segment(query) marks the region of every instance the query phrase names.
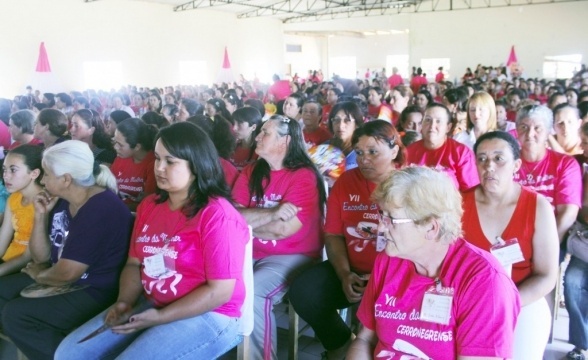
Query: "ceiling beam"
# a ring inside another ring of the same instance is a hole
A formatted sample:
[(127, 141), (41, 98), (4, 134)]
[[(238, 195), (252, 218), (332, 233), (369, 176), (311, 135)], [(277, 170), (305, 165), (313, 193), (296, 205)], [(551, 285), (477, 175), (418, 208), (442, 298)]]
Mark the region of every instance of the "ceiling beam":
[[(245, 7), (250, 9), (237, 13), (237, 18), (249, 18), (266, 16), (278, 18), (285, 23), (326, 20), (344, 18), (377, 16), (398, 14), (480, 9), (485, 8), (497, 8), (513, 6), (523, 6), (584, 1), (588, 0), (274, 0), (262, 6), (260, 0), (194, 0), (173, 7), (174, 12), (205, 8), (212, 8), (229, 5)], [(83, 0), (89, 2), (98, 0)]]
[[(398, 1), (381, 0), (376, 3), (372, 2), (371, 5), (357, 5), (355, 1), (350, 1), (350, 5), (346, 8), (329, 8), (317, 9), (304, 15), (288, 17), (281, 17), (283, 23), (292, 23), (358, 17), (389, 15), (403, 13), (419, 13), (449, 11), (478, 9), (487, 8), (499, 8), (513, 6), (525, 6), (584, 1), (588, 0), (463, 0), (459, 1), (447, 0), (428, 0)], [(241, 12), (237, 17), (244, 17)], [(423, 6), (426, 4), (431, 4), (431, 6)], [(375, 13), (374, 10), (380, 10)]]

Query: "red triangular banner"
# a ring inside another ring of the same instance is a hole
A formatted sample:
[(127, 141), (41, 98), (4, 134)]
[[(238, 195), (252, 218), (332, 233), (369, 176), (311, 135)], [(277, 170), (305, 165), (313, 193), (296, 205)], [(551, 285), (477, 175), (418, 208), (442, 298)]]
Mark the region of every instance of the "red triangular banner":
[(39, 51), (39, 55), (37, 64), (36, 68), (36, 72), (51, 72), (51, 70), (49, 62), (47, 53), (45, 47), (44, 42), (41, 42)]
[(224, 57), (222, 67), (224, 69), (230, 69), (231, 67), (228, 55), (228, 52), (226, 46), (224, 52)]
[(517, 63), (518, 62), (514, 47), (514, 44), (511, 48), (511, 49), (507, 62), (507, 64), (505, 65), (509, 66), (513, 63)]

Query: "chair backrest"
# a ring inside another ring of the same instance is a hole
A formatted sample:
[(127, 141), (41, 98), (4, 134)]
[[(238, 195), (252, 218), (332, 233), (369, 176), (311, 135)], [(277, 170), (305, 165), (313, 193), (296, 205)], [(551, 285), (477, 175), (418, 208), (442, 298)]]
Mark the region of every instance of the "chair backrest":
[(243, 279), (245, 287), (245, 298), (241, 310), (241, 319), (238, 331), (240, 335), (249, 336), (253, 330), (254, 322), (253, 302), (254, 298), (253, 272), (252, 249), (253, 238), (251, 225), (249, 228), (249, 238), (245, 248), (245, 255), (243, 273)]

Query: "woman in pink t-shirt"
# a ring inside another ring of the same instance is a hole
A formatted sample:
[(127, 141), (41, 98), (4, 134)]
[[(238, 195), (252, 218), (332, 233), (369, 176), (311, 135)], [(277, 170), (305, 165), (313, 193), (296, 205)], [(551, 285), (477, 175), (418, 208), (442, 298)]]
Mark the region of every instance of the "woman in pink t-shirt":
[[(157, 136), (155, 147), (155, 172), (159, 192), (146, 198), (138, 208), (127, 262), (121, 274), (119, 295), (116, 303), (69, 335), (61, 344), (56, 354), (56, 359), (102, 358), (116, 355), (120, 358), (138, 359), (143, 358), (163, 359), (184, 356), (200, 359), (215, 359), (239, 342), (238, 325), (245, 294), (243, 270), (245, 246), (250, 236), (245, 220), (230, 203), (230, 191), (224, 179), (216, 150), (207, 135), (195, 125), (183, 122), (162, 129)], [(87, 341), (77, 343), (102, 325), (112, 328)]]
[[(558, 234), (561, 244), (570, 227), (575, 221), (582, 203), (582, 177), (580, 167), (575, 159), (571, 156), (555, 152), (547, 147), (547, 139), (553, 127), (553, 116), (550, 109), (542, 105), (529, 105), (524, 107), (517, 113), (516, 128), (521, 149), (521, 166), (516, 173), (514, 178), (518, 183), (531, 189), (545, 196), (555, 211)], [(562, 244), (562, 252), (566, 250)]]
[(301, 129), (297, 121), (281, 115), (275, 115), (265, 122), (257, 139), (256, 152), (259, 156), (259, 161), (244, 168), (233, 189), (233, 199), (240, 205), (239, 210), (253, 229), (253, 258), (255, 293), (254, 301), (255, 323), (251, 339), (251, 359), (277, 359), (277, 339), (275, 318), (272, 309), (274, 304), (281, 299), (288, 289), (288, 284), (299, 272), (316, 261), (320, 257), (322, 246), (321, 236), (325, 195), (323, 179), (306, 152)]
[(500, 359), (511, 358), (513, 333), (520, 306), (520, 299), (516, 288), (502, 267), (490, 254), (471, 245), (461, 238), (461, 196), (446, 174), (423, 167), (408, 167), (392, 173), (371, 195), (379, 207), (380, 219), (378, 230), (385, 239), (385, 252), (378, 255), (357, 315), (363, 326), (347, 353), (347, 359), (374, 358), (398, 359), (409, 358), (445, 360), (484, 359)]
[[(514, 339), (514, 360), (542, 360), (551, 328), (551, 316), (545, 296), (554, 288), (558, 272), (558, 240), (555, 219), (549, 202), (542, 196), (520, 185), (513, 180), (513, 175), (521, 165), (519, 145), (516, 139), (506, 132), (496, 131), (487, 133), (478, 138), (474, 148), (481, 185), (463, 194), (464, 204), (464, 214), (462, 220), (465, 240), (478, 247), (494, 254), (511, 275), (520, 293), (522, 307), (517, 322)], [(520, 255), (515, 261), (502, 259), (499, 251), (520, 251)]]

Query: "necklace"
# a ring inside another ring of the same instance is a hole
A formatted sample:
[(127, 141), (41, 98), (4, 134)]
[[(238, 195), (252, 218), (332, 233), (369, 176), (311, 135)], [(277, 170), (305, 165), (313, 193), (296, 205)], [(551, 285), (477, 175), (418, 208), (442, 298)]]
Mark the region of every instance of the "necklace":
[[(526, 160), (522, 159), (522, 167), (524, 174), (528, 177), (530, 174), (532, 178), (533, 177), (535, 176), (535, 172), (542, 164), (542, 160), (540, 160), (536, 162), (527, 162)], [(530, 165), (528, 164), (533, 164), (531, 169)]]

